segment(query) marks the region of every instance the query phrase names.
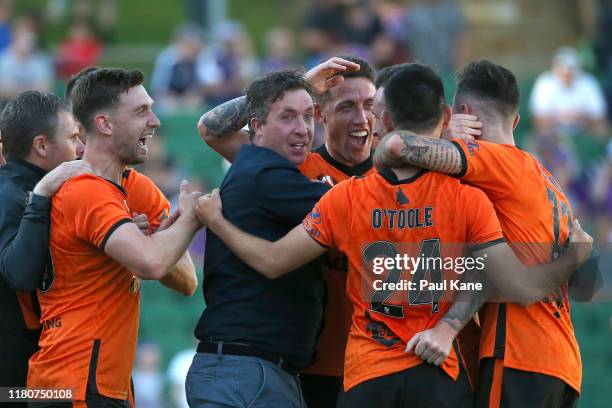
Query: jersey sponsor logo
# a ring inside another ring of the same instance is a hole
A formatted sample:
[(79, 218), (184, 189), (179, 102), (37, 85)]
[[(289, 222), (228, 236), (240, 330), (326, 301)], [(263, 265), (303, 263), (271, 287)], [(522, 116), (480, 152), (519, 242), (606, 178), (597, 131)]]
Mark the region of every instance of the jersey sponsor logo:
[(423, 208), (395, 209), (379, 209), (377, 208), (372, 210), (372, 227), (375, 229), (385, 228), (390, 229), (408, 229), (428, 227), (433, 226), (433, 207), (425, 207)]
[(470, 155), (471, 156), (475, 156), (475, 154), (478, 150), (479, 152), (479, 145), (475, 141), (469, 140), (467, 141), (466, 142), (466, 146)]

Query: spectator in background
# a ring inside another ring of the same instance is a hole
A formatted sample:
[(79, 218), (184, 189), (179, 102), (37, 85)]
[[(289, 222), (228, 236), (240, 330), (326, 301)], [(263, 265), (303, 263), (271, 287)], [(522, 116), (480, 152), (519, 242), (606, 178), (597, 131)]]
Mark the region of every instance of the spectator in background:
[(262, 61), (261, 66), (262, 73), (267, 73), (279, 70), (296, 68), (298, 64), (295, 57), (295, 47), (293, 35), (291, 31), (284, 27), (281, 27), (272, 29), (266, 33), (265, 41), (266, 47), (266, 55)]
[(138, 348), (136, 361), (132, 377), (134, 385), (134, 389), (136, 405), (140, 408), (160, 408), (164, 407), (163, 397), (164, 383), (163, 377), (160, 366), (161, 353), (158, 345), (154, 343), (141, 343)]
[(185, 386), (185, 380), (189, 369), (196, 353), (195, 347), (178, 352), (170, 361), (167, 372), (167, 377), (170, 387), (170, 394), (173, 408), (189, 408), (186, 397)]
[(209, 82), (205, 88), (205, 95), (208, 104), (213, 107), (242, 95), (244, 90), (252, 78), (258, 74), (258, 62), (253, 53), (251, 39), (241, 24), (229, 20), (220, 24), (217, 34), (219, 45), (213, 48), (207, 59), (213, 65), (207, 69), (211, 74), (216, 71), (219, 75), (209, 78)]
[(50, 90), (53, 79), (53, 72), (51, 60), (47, 54), (39, 50), (37, 44), (37, 34), (27, 20), (20, 20), (15, 25), (10, 46), (0, 56), (0, 102), (2, 106), (9, 100), (27, 90), (37, 90), (41, 92), (46, 92)]
[(595, 224), (597, 228), (595, 238), (596, 242), (605, 243), (612, 243), (612, 142), (608, 142), (606, 159), (597, 170), (591, 188), (590, 195), (594, 212), (597, 218)]
[(173, 43), (162, 51), (156, 59), (151, 81), (152, 90), (158, 105), (157, 109), (163, 112), (172, 112), (187, 109), (200, 109), (204, 101), (203, 90), (207, 81), (213, 81), (220, 76), (219, 70), (208, 62), (208, 58), (203, 48), (202, 39), (203, 34), (198, 27), (191, 25), (182, 25), (176, 30)]
[(466, 24), (463, 11), (457, 0), (416, 0), (413, 6), (409, 8), (406, 20), (406, 29), (408, 52), (415, 61), (430, 65), (442, 75), (447, 75), (453, 73), (458, 65), (465, 59), (466, 45)]
[(75, 21), (69, 30), (68, 36), (59, 46), (56, 58), (56, 70), (59, 77), (64, 80), (68, 80), (71, 75), (75, 74), (85, 67), (97, 65), (102, 51), (102, 44), (95, 36), (89, 23), (85, 19), (80, 19)]
[(8, 48), (11, 42), (11, 35), (12, 37), (10, 19), (12, 15), (13, 9), (14, 0), (0, 0), (0, 52), (1, 52)]
[(530, 109), (534, 117), (537, 134), (554, 133), (573, 134), (583, 132), (589, 132), (601, 135), (605, 134), (607, 128), (606, 121), (606, 103), (600, 86), (596, 79), (591, 75), (582, 71), (579, 64), (578, 57), (575, 50), (564, 46), (556, 52), (552, 62), (552, 70), (542, 73), (535, 82), (530, 101)]

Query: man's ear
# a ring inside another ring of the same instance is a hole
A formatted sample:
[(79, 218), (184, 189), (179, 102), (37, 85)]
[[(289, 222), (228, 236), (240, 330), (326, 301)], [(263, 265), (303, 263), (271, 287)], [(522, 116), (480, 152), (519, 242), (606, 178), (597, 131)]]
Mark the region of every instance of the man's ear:
[(249, 126), (250, 130), (253, 135), (252, 140), (252, 142), (256, 143), (261, 136), (261, 129), (263, 124), (259, 119), (255, 118), (251, 118), (249, 122)]
[(94, 124), (97, 130), (102, 134), (107, 135), (111, 135), (112, 133), (113, 128), (113, 124), (111, 123), (109, 115), (101, 114), (99, 114), (94, 117)]
[(520, 121), (520, 115), (518, 112), (515, 116), (513, 123), (513, 129), (514, 131), (517, 127)]
[(31, 152), (42, 158), (47, 158), (49, 154), (49, 145), (50, 141), (44, 134), (40, 134), (33, 137), (32, 143)]
[(447, 129), (449, 126), (452, 114), (452, 110), (450, 106), (446, 104), (444, 107), (443, 114), (443, 124), (442, 129)]
[(321, 105), (315, 102), (314, 107), (315, 121), (320, 124), (324, 124), (326, 123), (326, 119), (324, 115), (323, 114)]
[(472, 111), (471, 106), (465, 103), (462, 103), (460, 106), (460, 112), (463, 114), (471, 114)]
[[(390, 113), (386, 110), (384, 110), (382, 116), (382, 118), (383, 124), (387, 132), (387, 133), (393, 131), (396, 127), (391, 117)], [(382, 138), (385, 135), (381, 135)]]

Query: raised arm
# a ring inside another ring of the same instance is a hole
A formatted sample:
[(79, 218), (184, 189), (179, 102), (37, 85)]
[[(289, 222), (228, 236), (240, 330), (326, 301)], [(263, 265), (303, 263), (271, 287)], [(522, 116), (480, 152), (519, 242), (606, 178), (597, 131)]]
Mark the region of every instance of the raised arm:
[(230, 162), (232, 162), (242, 145), (250, 143), (248, 132), (242, 129), (247, 123), (246, 100), (246, 96), (242, 96), (231, 100), (203, 114), (198, 122), (197, 127), (201, 138), (214, 150)]
[(394, 130), (385, 136), (381, 141), (375, 152), (374, 159), (374, 163), (378, 169), (389, 168), (400, 168), (408, 165), (415, 166), (451, 175), (460, 175), (463, 169), (462, 157), (458, 147), (451, 142), (441, 139), (435, 139), (417, 136), (409, 131), (399, 130)]
[(270, 279), (274, 279), (292, 271), (323, 254), (327, 249), (316, 242), (310, 237), (302, 225), (298, 225), (282, 238), (274, 242), (268, 241), (243, 232), (224, 218), (221, 211), (221, 201), (218, 189), (214, 189), (212, 194), (208, 194), (198, 199), (197, 214), (200, 222), (215, 233), (230, 249), (234, 254), (251, 267)]

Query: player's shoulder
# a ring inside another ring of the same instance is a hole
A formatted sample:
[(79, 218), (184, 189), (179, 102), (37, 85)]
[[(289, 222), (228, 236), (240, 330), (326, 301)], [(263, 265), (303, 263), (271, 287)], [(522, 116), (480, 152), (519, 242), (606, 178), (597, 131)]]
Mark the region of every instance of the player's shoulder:
[(107, 179), (98, 176), (94, 174), (88, 173), (76, 176), (69, 179), (63, 184), (56, 194), (57, 197), (77, 196), (83, 199), (94, 197), (110, 192), (123, 194), (125, 193), (123, 187)]
[(133, 188), (152, 188), (157, 189), (156, 185), (149, 177), (144, 174), (139, 172), (135, 169), (131, 168), (127, 168), (122, 175), (122, 185), (128, 192)]

